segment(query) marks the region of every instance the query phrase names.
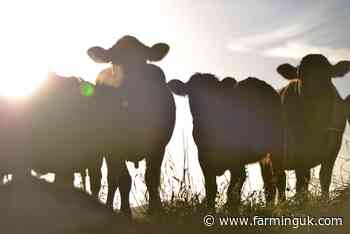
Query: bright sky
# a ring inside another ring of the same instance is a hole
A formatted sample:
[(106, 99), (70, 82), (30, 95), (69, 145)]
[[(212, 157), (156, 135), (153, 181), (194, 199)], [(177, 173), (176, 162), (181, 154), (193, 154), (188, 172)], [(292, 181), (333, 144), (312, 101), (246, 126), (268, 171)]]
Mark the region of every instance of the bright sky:
[[(144, 42), (150, 45), (160, 41), (167, 42), (171, 48), (170, 53), (160, 64), (166, 73), (168, 79), (176, 78), (187, 80), (192, 73), (198, 71), (215, 73), (221, 76), (231, 75), (240, 80), (248, 76), (255, 76), (266, 80), (275, 86), (280, 86), (285, 83), (275, 72), (276, 66), (283, 62), (297, 63), (304, 53), (321, 52), (330, 57), (333, 62), (343, 59), (350, 59), (349, 41), (350, 37), (348, 14), (350, 7), (350, 2), (346, 0), (314, 0), (278, 1), (274, 0), (258, 1), (247, 0), (242, 2), (223, 0), (214, 2), (209, 0), (177, 1), (156, 0), (144, 1), (100, 0), (96, 1), (68, 0), (55, 1), (35, 0), (31, 1), (19, 0), (0, 2), (0, 49), (1, 93), (9, 95), (24, 95), (30, 93), (40, 80), (44, 79), (49, 70), (64, 75), (76, 75), (92, 81), (103, 66), (93, 63), (86, 55), (86, 51), (90, 46), (98, 45), (109, 47), (119, 38), (126, 34), (136, 35)], [(350, 90), (350, 80), (338, 81), (343, 86), (342, 90)]]
[[(120, 37), (127, 34), (134, 35), (148, 45), (163, 41), (170, 45), (169, 55), (159, 64), (165, 72), (168, 80), (175, 78), (186, 81), (195, 72), (210, 72), (220, 76), (233, 76), (240, 80), (252, 75), (265, 80), (277, 88), (282, 86), (286, 82), (274, 71), (279, 64), (289, 62), (296, 65), (302, 56), (308, 53), (323, 53), (334, 62), (343, 59), (350, 59), (350, 23), (349, 18), (350, 0), (296, 0), (290, 1), (264, 0), (247, 0), (243, 1), (221, 0), (216, 1), (206, 0), (184, 1), (150, 0), (146, 1), (102, 0), (89, 1), (85, 0), (62, 0), (58, 1), (36, 0), (13, 0), (0, 2), (0, 94), (18, 96), (29, 95), (45, 77), (48, 71), (53, 71), (61, 75), (82, 77), (87, 80), (94, 81), (96, 75), (105, 65), (94, 64), (85, 53), (89, 47), (98, 45), (109, 48)], [(178, 152), (179, 144), (183, 145), (182, 134), (191, 135), (188, 125), (191, 121), (188, 111), (187, 100), (182, 98), (176, 98), (179, 105), (177, 128), (172, 141), (168, 148), (170, 152)], [(350, 74), (348, 76), (335, 82), (342, 95), (350, 94)], [(195, 150), (190, 138), (190, 150)]]

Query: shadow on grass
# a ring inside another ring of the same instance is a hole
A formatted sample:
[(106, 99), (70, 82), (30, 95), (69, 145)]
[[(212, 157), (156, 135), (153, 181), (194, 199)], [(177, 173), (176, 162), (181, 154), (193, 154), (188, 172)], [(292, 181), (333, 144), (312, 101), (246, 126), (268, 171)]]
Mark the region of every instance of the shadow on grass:
[[(211, 233), (318, 233), (322, 231), (329, 233), (347, 233), (349, 229), (348, 220), (350, 220), (350, 186), (345, 186), (341, 189), (336, 190), (332, 199), (323, 199), (322, 197), (309, 194), (305, 194), (297, 199), (292, 198), (277, 205), (266, 205), (263, 198), (256, 199), (256, 203), (243, 204), (240, 208), (234, 211), (222, 207), (214, 216), (216, 222), (208, 228), (203, 222), (204, 217), (209, 214), (203, 202), (199, 201), (198, 196), (188, 200), (176, 199), (164, 203), (164, 212), (151, 216), (144, 214), (144, 207), (134, 209), (134, 213), (140, 212), (135, 220), (131, 221), (110, 210), (90, 196), (72, 187), (64, 187), (31, 178), (25, 184), (20, 186), (13, 183), (0, 187), (1, 203), (0, 227), (1, 233), (21, 233), (25, 234), (56, 233), (133, 233), (179, 233), (184, 234)], [(296, 225), (279, 226), (259, 225), (255, 226), (231, 223), (227, 220), (225, 224), (220, 224), (220, 217), (249, 217), (251, 222), (255, 216), (260, 218), (267, 217), (340, 217), (343, 225), (333, 223), (333, 226), (301, 226), (296, 229)]]

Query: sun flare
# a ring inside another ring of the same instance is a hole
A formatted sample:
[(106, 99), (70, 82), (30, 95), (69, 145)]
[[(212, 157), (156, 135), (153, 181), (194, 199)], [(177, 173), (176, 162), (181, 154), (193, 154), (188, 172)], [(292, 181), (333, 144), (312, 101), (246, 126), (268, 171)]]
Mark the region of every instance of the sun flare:
[(29, 63), (25, 66), (19, 66), (15, 68), (8, 67), (8, 68), (3, 70), (0, 79), (1, 84), (0, 89), (0, 95), (8, 97), (21, 98), (29, 96), (36, 90), (42, 81), (46, 78), (48, 73), (48, 69), (45, 69), (45, 66), (41, 67), (40, 65), (32, 64)]

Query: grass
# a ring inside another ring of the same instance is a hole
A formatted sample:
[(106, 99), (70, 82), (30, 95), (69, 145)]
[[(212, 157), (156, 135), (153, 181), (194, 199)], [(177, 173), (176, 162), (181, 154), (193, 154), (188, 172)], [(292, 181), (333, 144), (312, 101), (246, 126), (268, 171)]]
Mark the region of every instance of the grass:
[[(207, 227), (203, 222), (203, 218), (209, 214), (206, 208), (204, 201), (199, 201), (197, 196), (187, 200), (180, 198), (169, 201), (164, 203), (164, 212), (158, 215), (153, 216), (145, 221), (149, 224), (156, 226), (158, 230), (163, 230), (163, 233), (223, 233), (249, 233), (253, 232), (266, 233), (318, 233), (322, 231), (329, 233), (347, 233), (348, 228), (347, 224), (350, 219), (350, 185), (343, 185), (345, 186), (335, 191), (332, 199), (326, 199), (314, 193), (306, 193), (297, 198), (293, 197), (276, 205), (270, 204), (267, 205), (262, 194), (258, 195), (261, 198), (256, 198), (254, 203), (244, 202), (237, 211), (221, 207), (215, 215), (216, 219), (216, 224), (211, 227)], [(343, 218), (336, 223), (334, 220), (333, 226), (320, 227), (310, 226), (299, 226), (291, 224), (287, 226), (259, 226), (225, 225), (223, 226), (218, 223), (219, 217), (249, 217), (252, 221), (254, 216), (265, 217), (316, 217), (314, 218), (326, 217)]]
[[(267, 233), (318, 233), (323, 231), (329, 233), (348, 233), (350, 214), (350, 186), (349, 173), (346, 169), (346, 165), (349, 161), (346, 156), (339, 156), (337, 164), (340, 165), (340, 171), (333, 176), (331, 197), (327, 199), (321, 196), (318, 175), (319, 168), (313, 169), (311, 173), (311, 180), (308, 192), (296, 197), (293, 182), (295, 175), (292, 173), (288, 173), (289, 182), (288, 189), (288, 200), (275, 204), (266, 204), (263, 190), (252, 191), (242, 196), (242, 204), (238, 209), (234, 210), (228, 209), (223, 205), (226, 199), (225, 194), (228, 184), (229, 179), (226, 175), (222, 177), (217, 197), (217, 207), (215, 216), (217, 221), (221, 217), (249, 217), (253, 220), (254, 216), (265, 217), (313, 217), (317, 218), (328, 217), (334, 217), (333, 226), (298, 226), (295, 224), (284, 226), (235, 226), (221, 226), (217, 224), (211, 227), (206, 227), (203, 222), (203, 219), (208, 213), (202, 192), (194, 189), (196, 182), (189, 167), (189, 156), (188, 149), (185, 143), (184, 152), (184, 156), (183, 169), (181, 173), (177, 173), (174, 169), (175, 165), (171, 160), (172, 156), (168, 155), (163, 166), (161, 197), (165, 198), (163, 204), (165, 210), (161, 214), (150, 217), (145, 213), (146, 220), (138, 219), (138, 221), (147, 223), (156, 226), (158, 230), (162, 230), (166, 233), (232, 233), (248, 233), (252, 232)], [(139, 201), (140, 204), (147, 204), (147, 194), (142, 201)], [(344, 146), (345, 151), (348, 151), (349, 142), (345, 141)], [(142, 212), (145, 212), (145, 205), (142, 205)], [(165, 189), (167, 184), (171, 189), (169, 194), (169, 189)], [(142, 173), (137, 176), (142, 179)], [(246, 182), (245, 187), (249, 184)]]
[[(346, 167), (339, 166), (345, 170), (333, 176), (333, 191), (330, 199), (326, 199), (320, 196), (320, 188), (316, 169), (312, 174), (312, 178), (308, 193), (303, 194), (297, 198), (293, 196), (294, 190), (293, 183), (289, 183), (288, 199), (275, 205), (265, 203), (263, 190), (250, 191), (242, 196), (242, 205), (236, 210), (229, 209), (223, 205), (226, 199), (225, 194), (228, 184), (229, 178), (227, 174), (218, 180), (219, 187), (217, 202), (216, 224), (208, 228), (203, 222), (203, 217), (214, 212), (208, 212), (205, 203), (202, 187), (203, 179), (193, 174), (191, 158), (187, 144), (184, 144), (183, 168), (179, 171), (171, 155), (167, 154), (164, 160), (161, 179), (161, 187), (160, 191), (163, 202), (164, 212), (150, 216), (146, 213), (148, 201), (148, 197), (144, 181), (144, 169), (141, 163), (139, 170), (133, 170), (132, 166), (128, 165), (133, 177), (131, 200), (133, 200), (135, 219), (130, 222), (125, 220), (117, 214), (112, 214), (108, 211), (93, 206), (89, 208), (90, 201), (80, 202), (83, 193), (76, 190), (79, 194), (68, 192), (62, 192), (61, 188), (57, 189), (53, 183), (45, 194), (55, 194), (46, 198), (42, 193), (42, 187), (28, 186), (32, 193), (32, 197), (19, 197), (27, 200), (22, 206), (34, 205), (25, 209), (32, 215), (31, 210), (35, 210), (39, 215), (44, 228), (37, 228), (35, 233), (46, 232), (44, 223), (52, 222), (47, 228), (52, 228), (58, 216), (63, 217), (59, 220), (63, 227), (58, 233), (82, 233), (176, 233), (184, 234), (221, 233), (315, 233), (323, 232), (332, 233), (348, 233), (350, 216), (350, 186)], [(306, 226), (296, 227), (295, 225), (281, 226), (265, 226), (219, 225), (219, 217), (248, 217), (252, 220), (254, 216), (265, 217), (331, 217), (343, 217), (343, 226), (312, 227)], [(106, 180), (102, 179), (103, 185), (100, 196), (105, 199), (107, 191)], [(57, 209), (48, 215), (43, 214), (51, 206)], [(338, 156), (340, 165), (346, 164), (348, 160)], [(66, 213), (76, 218), (67, 219), (65, 224)], [(289, 180), (293, 181), (293, 173), (288, 173)], [(118, 207), (119, 200), (117, 195), (116, 206)], [(75, 195), (76, 199), (68, 200)], [(249, 182), (244, 185), (249, 188)], [(39, 196), (44, 198), (34, 200)], [(51, 200), (56, 201), (53, 206)], [(32, 233), (29, 228), (27, 234)], [(1, 189), (6, 189), (4, 185)], [(2, 219), (0, 214), (0, 224)], [(35, 193), (36, 189), (40, 192)]]

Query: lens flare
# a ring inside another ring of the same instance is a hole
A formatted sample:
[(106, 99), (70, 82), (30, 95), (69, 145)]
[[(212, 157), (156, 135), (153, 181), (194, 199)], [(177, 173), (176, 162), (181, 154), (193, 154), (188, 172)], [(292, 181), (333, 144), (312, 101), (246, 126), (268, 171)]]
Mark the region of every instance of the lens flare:
[(94, 95), (94, 86), (92, 84), (84, 83), (86, 84), (82, 84), (80, 88), (81, 90), (81, 94), (86, 97), (89, 97)]

